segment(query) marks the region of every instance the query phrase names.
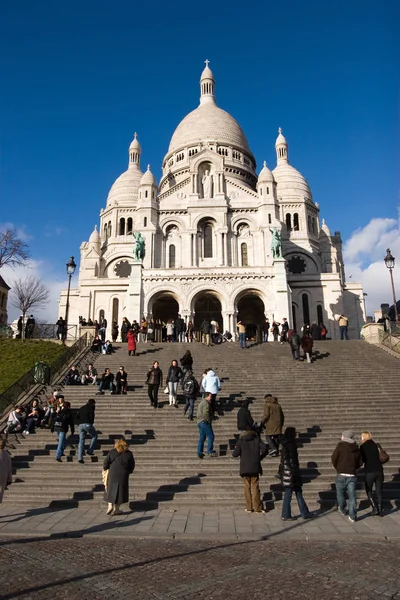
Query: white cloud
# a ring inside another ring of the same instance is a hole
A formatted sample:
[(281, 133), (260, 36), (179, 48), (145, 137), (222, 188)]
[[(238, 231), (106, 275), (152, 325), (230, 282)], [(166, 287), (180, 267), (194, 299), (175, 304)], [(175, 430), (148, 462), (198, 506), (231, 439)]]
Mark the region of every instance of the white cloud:
[(362, 281), (364, 292), (368, 294), (366, 298), (367, 315), (373, 315), (374, 309), (380, 308), (381, 303), (394, 304), (389, 272), (384, 263), (387, 248), (391, 249), (392, 255), (397, 259), (393, 273), (397, 301), (400, 299), (400, 220), (385, 218), (374, 218), (363, 228), (356, 230), (345, 243), (343, 249), (347, 281)]
[[(48, 288), (50, 296), (48, 304), (39, 310), (31, 309), (36, 319), (44, 323), (55, 323), (58, 317), (58, 303), (61, 290), (66, 288), (68, 284), (67, 280), (61, 281), (57, 281), (52, 275), (51, 265), (45, 261), (40, 261), (30, 260), (27, 266), (13, 268), (6, 266), (1, 269), (1, 275), (9, 286), (13, 288), (13, 282), (28, 275), (32, 275), (39, 278), (44, 285)], [(9, 293), (8, 310), (8, 321), (11, 322), (20, 316), (20, 311), (11, 305), (12, 288)]]

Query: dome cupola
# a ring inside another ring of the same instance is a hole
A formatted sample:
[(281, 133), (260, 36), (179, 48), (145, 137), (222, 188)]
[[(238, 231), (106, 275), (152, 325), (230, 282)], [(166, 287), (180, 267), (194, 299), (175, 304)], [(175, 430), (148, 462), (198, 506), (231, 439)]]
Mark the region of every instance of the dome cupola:
[(140, 165), (141, 147), (139, 142), (137, 138), (137, 134), (135, 131), (134, 136), (134, 138), (131, 143), (129, 149), (129, 168), (136, 168), (140, 170)]
[(200, 105), (210, 103), (215, 104), (215, 82), (213, 74), (211, 70), (208, 65), (210, 61), (206, 60), (205, 62), (206, 66), (201, 74), (200, 83), (201, 96), (200, 97)]
[(278, 132), (278, 136), (276, 140), (275, 146), (277, 155), (277, 165), (281, 164), (288, 163), (288, 145), (286, 139), (282, 134), (282, 130), (279, 126)]

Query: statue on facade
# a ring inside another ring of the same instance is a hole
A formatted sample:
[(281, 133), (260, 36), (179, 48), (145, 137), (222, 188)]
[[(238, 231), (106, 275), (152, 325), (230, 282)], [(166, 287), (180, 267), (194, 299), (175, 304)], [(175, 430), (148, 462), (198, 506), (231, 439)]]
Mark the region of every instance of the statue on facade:
[(132, 232), (132, 236), (133, 235), (135, 240), (133, 250), (133, 255), (135, 262), (139, 262), (144, 260), (145, 254), (145, 240), (141, 233), (139, 232), (136, 233)]
[(271, 247), (273, 258), (282, 258), (282, 240), (280, 232), (278, 231), (276, 227), (275, 226), (272, 230), (270, 229), (271, 235), (272, 233)]
[(212, 183), (212, 178), (210, 174), (209, 175), (209, 170), (206, 170), (204, 175), (202, 179), (203, 191), (203, 198), (207, 199), (212, 197), (211, 193)]

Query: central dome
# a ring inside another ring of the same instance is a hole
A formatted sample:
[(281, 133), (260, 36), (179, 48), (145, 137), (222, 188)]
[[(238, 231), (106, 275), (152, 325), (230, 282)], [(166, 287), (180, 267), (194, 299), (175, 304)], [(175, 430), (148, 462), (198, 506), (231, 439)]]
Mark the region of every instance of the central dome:
[(186, 116), (178, 125), (171, 139), (169, 147), (168, 153), (173, 152), (183, 147), (197, 144), (201, 141), (214, 141), (220, 143), (234, 146), (250, 152), (246, 136), (237, 121), (228, 113), (212, 103), (202, 104)]
[(186, 116), (178, 125), (171, 139), (169, 147), (168, 154), (191, 145), (197, 145), (203, 141), (208, 141), (235, 147), (250, 153), (248, 143), (244, 133), (237, 121), (228, 113), (217, 106), (215, 100), (215, 82), (213, 74), (208, 65), (209, 61), (206, 59), (206, 66), (202, 73), (200, 80), (200, 105)]

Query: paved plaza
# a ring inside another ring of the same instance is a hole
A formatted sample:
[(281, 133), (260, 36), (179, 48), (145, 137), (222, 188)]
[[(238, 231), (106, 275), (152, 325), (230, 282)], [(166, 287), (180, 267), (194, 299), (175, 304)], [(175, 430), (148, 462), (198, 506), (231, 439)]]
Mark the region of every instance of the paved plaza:
[(363, 543), (348, 536), (340, 540), (324, 541), (270, 537), (259, 541), (203, 541), (187, 539), (100, 538), (96, 540), (89, 537), (56, 539), (38, 536), (30, 538), (1, 537), (0, 569), (2, 600), (21, 599), (54, 600), (54, 598), (110, 600), (119, 598), (147, 600), (188, 599), (214, 600), (230, 598), (263, 600), (271, 596), (276, 600), (292, 597), (298, 600), (328, 600), (348, 597), (354, 600), (400, 599), (400, 545), (396, 542), (367, 540)]
[(400, 512), (394, 511), (382, 518), (370, 517), (367, 512), (360, 512), (356, 525), (334, 511), (319, 514), (311, 521), (282, 522), (278, 509), (266, 514), (247, 514), (243, 511), (158, 510), (145, 512), (127, 511), (119, 517), (106, 517), (104, 507), (84, 509), (61, 509), (41, 508), (26, 510), (2, 506), (0, 514), (0, 575), (2, 600), (29, 598), (41, 599), (67, 598), (71, 600), (87, 598), (99, 600), (121, 597), (144, 599), (195, 599), (244, 598), (265, 599), (271, 591), (275, 599), (286, 598), (288, 593), (295, 594), (296, 599), (321, 600), (348, 597), (362, 600), (383, 598), (400, 600)]

